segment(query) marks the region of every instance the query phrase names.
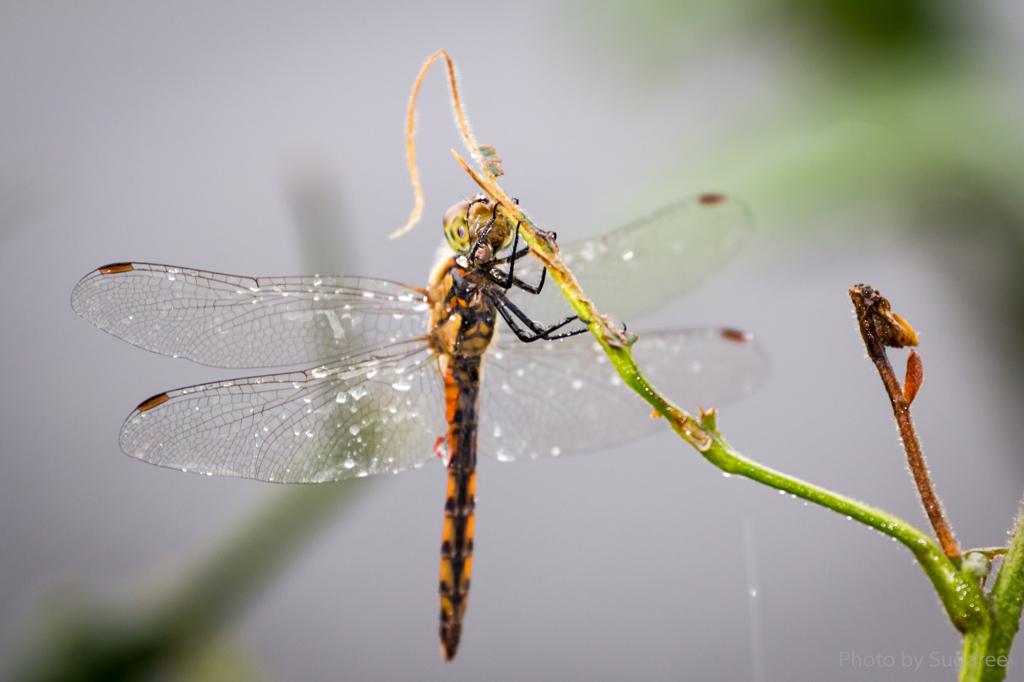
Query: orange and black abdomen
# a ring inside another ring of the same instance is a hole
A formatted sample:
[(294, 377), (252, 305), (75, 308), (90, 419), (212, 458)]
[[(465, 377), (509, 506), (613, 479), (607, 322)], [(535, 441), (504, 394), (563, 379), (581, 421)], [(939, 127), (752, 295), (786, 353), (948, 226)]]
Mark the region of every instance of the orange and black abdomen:
[(440, 591), (440, 633), (443, 657), (448, 661), (455, 656), (461, 634), (463, 618), (468, 597), (472, 562), (474, 520), (476, 451), (481, 360), (479, 356), (458, 356), (449, 356), (445, 375), (446, 409), (449, 426), (448, 444), (450, 456), (448, 467), (448, 481), (443, 538), (441, 550)]
[(461, 267), (453, 260), (430, 285), (435, 308), (431, 323), (432, 346), (443, 356), (449, 458), (444, 530), (441, 550), (440, 591), (440, 635), (444, 660), (450, 660), (455, 656), (460, 639), (469, 590), (472, 562), (474, 527), (476, 448), (479, 411), (479, 394), (482, 357), (492, 342), (497, 311), (494, 301), (487, 291), (491, 285), (484, 273)]

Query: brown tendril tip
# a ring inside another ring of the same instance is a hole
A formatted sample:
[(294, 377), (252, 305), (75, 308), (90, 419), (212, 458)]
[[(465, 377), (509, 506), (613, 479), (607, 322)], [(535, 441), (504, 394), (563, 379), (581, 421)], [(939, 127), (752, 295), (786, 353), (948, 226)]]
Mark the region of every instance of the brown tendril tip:
[[(424, 200), (416, 163), (415, 140), (415, 122), (417, 97), (423, 80), (427, 72), (438, 57), (444, 57), (447, 69), (455, 116), (460, 132), (478, 164), (495, 175), (500, 175), (500, 160), (492, 146), (484, 152), (475, 142), (465, 115), (458, 88), (457, 75), (454, 64), (445, 50), (441, 49), (429, 57), (419, 72), (410, 98), (406, 123), (406, 145), (408, 165), (415, 196), (415, 203), (406, 225), (392, 233), (389, 238), (397, 238), (412, 229), (422, 218)], [(499, 172), (494, 173), (490, 166), (496, 168)], [(490, 163), (485, 160), (485, 156), (490, 157)]]

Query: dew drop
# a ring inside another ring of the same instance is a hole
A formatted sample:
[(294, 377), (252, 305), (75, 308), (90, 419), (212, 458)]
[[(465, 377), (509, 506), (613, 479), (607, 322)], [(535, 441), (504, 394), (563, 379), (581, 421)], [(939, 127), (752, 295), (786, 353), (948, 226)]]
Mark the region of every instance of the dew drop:
[(632, 260), (634, 256), (634, 252), (632, 251), (626, 251), (626, 252), (622, 254), (622, 260), (626, 262), (628, 262)]

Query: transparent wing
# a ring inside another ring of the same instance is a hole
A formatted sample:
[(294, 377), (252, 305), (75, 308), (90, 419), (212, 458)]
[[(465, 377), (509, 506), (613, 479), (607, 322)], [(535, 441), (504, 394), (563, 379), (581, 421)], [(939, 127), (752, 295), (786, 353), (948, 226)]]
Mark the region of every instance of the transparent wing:
[[(481, 414), (478, 447), (480, 453), (494, 456), (503, 461), (574, 454), (607, 448), (667, 428), (662, 420), (650, 419), (651, 407), (623, 384), (601, 348), (588, 334), (559, 341), (522, 344), (515, 340), (500, 342), (487, 357), (481, 389)], [(648, 379), (675, 402), (687, 410), (723, 405), (750, 393), (768, 377), (768, 362), (763, 349), (749, 335), (729, 329), (693, 329), (643, 333), (633, 347), (634, 355)]]
[[(560, 245), (561, 256), (599, 311), (620, 320), (638, 319), (652, 313), (693, 288), (737, 251), (751, 230), (752, 223), (748, 211), (741, 203), (716, 194), (707, 194), (681, 200), (643, 218), (598, 237)], [(572, 313), (556, 286), (548, 285), (539, 296), (516, 290), (508, 292), (514, 303), (543, 323), (549, 323)], [(541, 274), (539, 262), (531, 257), (516, 265), (516, 276), (535, 283)]]
[(423, 463), (432, 457), (435, 440), (446, 433), (443, 386), (433, 351), (420, 342), (409, 342), (374, 351), (352, 361), (330, 363), (307, 371), (239, 379), (175, 390), (147, 400), (129, 416), (121, 430), (120, 445), (127, 454), (150, 463), (192, 472), (243, 477), (278, 482), (322, 482), (381, 473), (394, 473)]
[(211, 366), (234, 368), (275, 367), (331, 360), (360, 353), (375, 347), (425, 336), (429, 321), (429, 306), (424, 292), (389, 281), (362, 277), (328, 276), (249, 278), (161, 265), (135, 263), (106, 266), (87, 275), (75, 286), (70, 303), (77, 313), (100, 328), (141, 348)]

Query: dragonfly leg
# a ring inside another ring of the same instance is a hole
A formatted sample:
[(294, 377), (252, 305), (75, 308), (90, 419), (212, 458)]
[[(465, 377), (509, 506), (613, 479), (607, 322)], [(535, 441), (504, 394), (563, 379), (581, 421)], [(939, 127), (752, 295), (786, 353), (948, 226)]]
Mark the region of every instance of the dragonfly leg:
[[(542, 269), (541, 279), (538, 285), (532, 285), (516, 277), (509, 277), (508, 273), (498, 273), (504, 277), (496, 276), (492, 271), (486, 270), (482, 271), (484, 275), (489, 281), (506, 290), (514, 286), (530, 293), (539, 294), (543, 287), (546, 275), (546, 269)], [(524, 249), (518, 256), (522, 256), (528, 253), (528, 249)], [(502, 262), (508, 262), (507, 258)]]
[(510, 258), (509, 264), (508, 279), (511, 284), (529, 293), (538, 294), (542, 291), (545, 282), (547, 269), (542, 267), (540, 280), (538, 284), (532, 285), (514, 276), (514, 271), (517, 254), (516, 250), (518, 243), (520, 222), (517, 222), (512, 252)]
[[(511, 253), (510, 255), (494, 259), (488, 264), (494, 266), (507, 264), (512, 258)], [(529, 252), (529, 247), (525, 247), (514, 254), (516, 259), (521, 258), (526, 256)]]
[[(542, 339), (547, 340), (555, 340), (577, 335), (588, 331), (586, 327), (556, 334), (552, 333), (579, 319), (578, 315), (571, 316), (546, 328), (531, 319), (500, 292), (493, 292), (496, 308), (519, 340), (528, 343)], [(526, 326), (524, 330), (520, 325)]]
[(505, 289), (509, 289), (514, 286), (532, 294), (538, 294), (542, 291), (546, 277), (547, 269), (543, 267), (539, 283), (535, 285), (525, 282), (514, 275), (515, 264), (517, 259), (523, 257), (529, 253), (528, 247), (518, 252), (519, 228), (521, 223), (517, 223), (511, 255), (492, 261), (492, 265), (508, 263), (509, 269), (507, 273), (498, 273), (504, 276), (500, 277), (489, 270), (485, 270), (484, 273), (488, 280)]

